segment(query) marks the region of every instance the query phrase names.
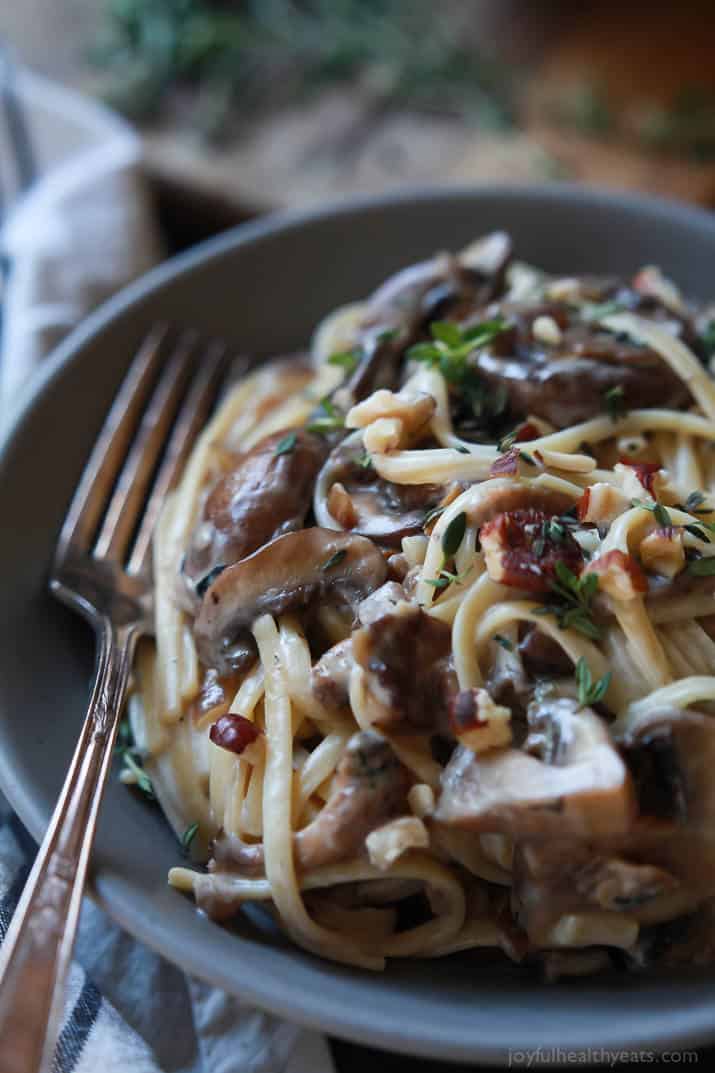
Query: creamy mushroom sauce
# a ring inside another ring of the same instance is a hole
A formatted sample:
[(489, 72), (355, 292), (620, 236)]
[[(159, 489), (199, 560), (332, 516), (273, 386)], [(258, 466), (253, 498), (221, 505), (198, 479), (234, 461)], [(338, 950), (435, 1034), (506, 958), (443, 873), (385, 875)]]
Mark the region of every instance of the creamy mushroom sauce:
[(266, 363), (228, 391), (163, 512), (155, 537), (156, 641), (140, 650), (131, 713), (134, 734), (160, 803), (198, 866), (173, 868), (169, 879), (216, 919), (230, 919), (248, 900), (272, 903), (286, 931), (302, 946), (327, 957), (378, 970), (388, 958), (492, 948), (551, 979), (613, 967), (709, 961), (715, 953), (715, 429), (715, 309), (689, 302), (656, 267), (641, 268), (631, 279), (549, 276), (514, 259), (509, 236), (495, 232), (455, 255), (443, 254), (399, 272), (368, 297), (325, 318), (306, 353)]

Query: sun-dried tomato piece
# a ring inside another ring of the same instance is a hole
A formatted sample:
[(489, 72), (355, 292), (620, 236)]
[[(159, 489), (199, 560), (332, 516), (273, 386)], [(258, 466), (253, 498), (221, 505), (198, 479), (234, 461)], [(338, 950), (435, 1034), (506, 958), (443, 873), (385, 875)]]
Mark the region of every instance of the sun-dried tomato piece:
[(542, 436), (539, 430), (532, 422), (523, 422), (516, 430), (513, 436), (513, 443), (531, 441)]
[(494, 581), (531, 592), (544, 592), (549, 590), (556, 576), (555, 567), (560, 560), (576, 575), (580, 572), (583, 559), (582, 550), (567, 527), (558, 522), (556, 517), (534, 508), (502, 513), (483, 525), (480, 531), (480, 539), (489, 575)]
[(209, 738), (215, 745), (239, 755), (259, 737), (260, 731), (252, 722), (243, 716), (232, 713), (227, 713), (210, 726)]
[(588, 573), (596, 574), (599, 579), (599, 588), (615, 599), (628, 600), (647, 592), (648, 588), (647, 580), (639, 564), (634, 557), (625, 553), (618, 549), (614, 549), (591, 561), (587, 566)]
[(620, 463), (633, 469), (640, 483), (649, 494), (654, 495), (654, 484), (655, 476), (661, 468), (660, 463), (640, 462), (634, 462), (630, 461), (626, 458), (621, 458)]

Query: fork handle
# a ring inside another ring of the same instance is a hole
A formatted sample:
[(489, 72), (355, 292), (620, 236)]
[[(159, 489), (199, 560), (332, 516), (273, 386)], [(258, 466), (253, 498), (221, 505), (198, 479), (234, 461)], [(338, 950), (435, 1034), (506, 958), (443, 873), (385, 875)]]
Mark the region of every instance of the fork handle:
[(127, 687), (136, 635), (135, 626), (115, 626), (106, 618), (98, 629), (97, 674), (85, 722), (58, 802), (0, 952), (0, 1066), (4, 1073), (39, 1073), (50, 1068), (63, 1011), (64, 985), (69, 967), (100, 804), (111, 763), (114, 742)]

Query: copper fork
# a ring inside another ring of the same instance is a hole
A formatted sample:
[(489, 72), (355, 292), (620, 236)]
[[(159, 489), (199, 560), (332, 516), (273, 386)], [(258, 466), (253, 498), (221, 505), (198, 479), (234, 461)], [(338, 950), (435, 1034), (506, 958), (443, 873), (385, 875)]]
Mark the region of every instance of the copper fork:
[(152, 631), (152, 589), (149, 572), (152, 530), (167, 492), (172, 488), (214, 401), (222, 373), (224, 352), (221, 344), (200, 345), (195, 336), (186, 334), (171, 346), (166, 326), (157, 326), (143, 342), (116, 397), (83, 474), (60, 534), (50, 580), (51, 592), (91, 622), (97, 638), (96, 676), (87, 714), (61, 794), (0, 953), (0, 1067), (4, 1073), (34, 1073), (50, 1069), (63, 1009), (64, 983), (69, 966), (101, 800), (108, 775), (137, 638)]

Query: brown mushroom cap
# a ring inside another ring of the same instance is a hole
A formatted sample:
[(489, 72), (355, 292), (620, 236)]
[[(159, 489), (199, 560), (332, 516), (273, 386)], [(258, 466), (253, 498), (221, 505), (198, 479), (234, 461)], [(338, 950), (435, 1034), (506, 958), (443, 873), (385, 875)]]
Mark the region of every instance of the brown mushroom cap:
[[(418, 485), (399, 485), (383, 480), (372, 468), (361, 465), (359, 437), (351, 437), (333, 449), (317, 478), (316, 496), (325, 500), (315, 508), (320, 521), (324, 511), (345, 529), (390, 546), (399, 546), (403, 537), (422, 532), (425, 514), (438, 503), (444, 491), (442, 486), (430, 484)], [(345, 491), (347, 508), (345, 518), (330, 510), (330, 490), (338, 483)]]
[(549, 702), (560, 734), (549, 755), (556, 761), (549, 763), (518, 749), (506, 748), (478, 757), (464, 747), (458, 747), (442, 775), (442, 794), (434, 817), (439, 821), (479, 832), (500, 831), (514, 838), (592, 837), (622, 834), (631, 828), (635, 809), (633, 790), (626, 767), (611, 742), (605, 723), (590, 709), (579, 710), (576, 702), (563, 698)]
[(245, 454), (238, 457), (235, 466), (217, 482), (206, 499), (199, 521), (193, 533), (183, 566), (184, 577), (194, 590), (214, 570), (237, 562), (277, 536), (301, 527), (311, 503), (312, 487), (325, 456), (326, 446), (322, 438), (301, 429), (286, 429), (266, 437)]
[[(475, 357), (476, 368), (487, 382), (506, 389), (511, 410), (517, 414), (535, 414), (561, 429), (599, 415), (604, 409), (604, 394), (612, 388), (622, 388), (624, 405), (628, 408), (662, 406), (676, 408), (688, 398), (687, 388), (657, 353), (648, 347), (613, 334), (598, 324), (585, 321), (564, 302), (526, 307), (505, 304), (501, 311), (512, 325)], [(538, 316), (549, 316), (558, 326), (562, 337), (557, 344), (544, 346), (532, 333), (532, 325)], [(671, 310), (643, 308), (641, 314), (651, 319), (674, 319)], [(626, 303), (629, 308), (640, 308), (643, 301)], [(619, 291), (618, 299), (633, 292)], [(683, 326), (684, 337), (690, 334)]]
[(345, 387), (334, 398), (346, 409), (378, 388), (396, 387), (403, 353), (430, 321), (441, 319), (448, 315), (461, 318), (493, 299), (503, 288), (506, 268), (511, 258), (512, 246), (508, 236), (500, 232), (488, 236), (457, 257), (444, 254), (401, 270), (382, 284), (369, 300), (359, 337), (364, 357)]
[(385, 560), (377, 548), (366, 538), (315, 527), (284, 534), (222, 572), (206, 591), (195, 624), (195, 634), (200, 657), (206, 665), (225, 672), (246, 664), (246, 646), (252, 651), (249, 629), (261, 614), (279, 615), (289, 611), (303, 610), (322, 599), (353, 606), (384, 582), (387, 572)]
[(373, 725), (404, 731), (426, 730), (440, 732), (448, 730), (450, 698), (459, 691), (455, 673), (449, 657), (451, 653), (451, 630), (446, 624), (428, 615), (419, 607), (404, 600), (376, 617), (368, 616), (369, 622), (351, 635), (354, 661), (363, 669), (365, 693), (366, 716)]

